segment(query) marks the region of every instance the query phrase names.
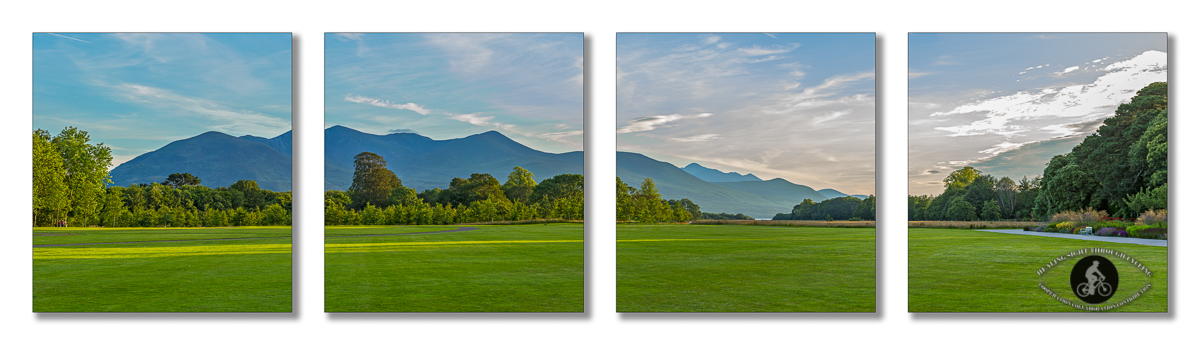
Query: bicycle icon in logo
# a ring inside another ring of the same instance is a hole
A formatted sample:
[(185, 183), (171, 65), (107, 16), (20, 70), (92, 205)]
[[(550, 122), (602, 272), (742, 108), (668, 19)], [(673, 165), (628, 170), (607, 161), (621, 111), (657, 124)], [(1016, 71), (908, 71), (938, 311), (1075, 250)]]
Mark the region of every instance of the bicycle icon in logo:
[(1104, 282), (1105, 276), (1101, 273), (1099, 268), (1100, 264), (1099, 260), (1092, 260), (1092, 264), (1085, 272), (1085, 276), (1088, 280), (1088, 282), (1078, 284), (1075, 291), (1078, 296), (1083, 297), (1087, 297), (1094, 294), (1107, 297), (1112, 293), (1112, 285)]
[(1074, 293), (1081, 300), (1090, 304), (1099, 304), (1109, 299), (1116, 289), (1119, 279), (1117, 271), (1112, 262), (1100, 256), (1093, 255), (1084, 258), (1077, 262), (1071, 273), (1071, 282), (1074, 286)]

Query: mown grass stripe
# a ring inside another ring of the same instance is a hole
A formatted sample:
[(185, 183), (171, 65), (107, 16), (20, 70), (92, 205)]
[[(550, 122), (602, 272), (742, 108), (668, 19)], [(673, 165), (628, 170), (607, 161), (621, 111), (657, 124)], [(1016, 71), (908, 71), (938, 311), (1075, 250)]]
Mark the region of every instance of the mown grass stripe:
[(120, 247), (114, 248), (110, 247), (94, 248), (34, 248), (34, 260), (57, 259), (106, 259), (129, 258), (151, 258), (185, 256), (250, 254), (264, 254), (291, 253), (291, 244), (255, 244), (253, 245), (214, 245), (171, 247)]

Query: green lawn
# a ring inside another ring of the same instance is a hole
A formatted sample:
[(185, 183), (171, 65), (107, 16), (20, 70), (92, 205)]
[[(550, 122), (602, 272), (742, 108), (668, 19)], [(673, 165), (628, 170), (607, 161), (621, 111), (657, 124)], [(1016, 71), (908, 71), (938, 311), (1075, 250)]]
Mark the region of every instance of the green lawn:
[[(1085, 305), (1076, 299), (1069, 285), (1069, 272), (1080, 256), (1062, 262), (1039, 278), (1037, 270), (1059, 256), (1084, 248), (1105, 248), (1125, 253), (1141, 262), (1154, 273), (1149, 280), (1153, 286), (1148, 292), (1132, 302), (1112, 311), (1131, 312), (1167, 312), (1167, 248), (1163, 247), (1022, 235), (993, 233), (960, 229), (913, 229), (909, 228), (909, 312), (1082, 312), (1054, 299), (1039, 287), (1039, 279), (1061, 296)], [(1119, 287), (1107, 304), (1126, 299), (1148, 279), (1128, 263), (1110, 258), (1118, 269), (1121, 278)]]
[[(485, 225), (443, 226), (325, 227), (325, 312), (584, 312), (584, 232), (582, 223), (548, 224), (491, 226)], [(444, 233), (383, 236), (341, 237), (354, 235), (414, 233), (456, 229), (460, 227), (473, 227), (479, 230)]]
[(205, 228), (34, 228), (34, 245), (148, 241), (171, 241), (157, 242), (77, 245), (33, 248), (33, 311), (38, 312), (290, 312), (292, 302), (291, 227)]
[(817, 228), (723, 225), (619, 225), (617, 229), (617, 312), (874, 312), (876, 299), (875, 228)]

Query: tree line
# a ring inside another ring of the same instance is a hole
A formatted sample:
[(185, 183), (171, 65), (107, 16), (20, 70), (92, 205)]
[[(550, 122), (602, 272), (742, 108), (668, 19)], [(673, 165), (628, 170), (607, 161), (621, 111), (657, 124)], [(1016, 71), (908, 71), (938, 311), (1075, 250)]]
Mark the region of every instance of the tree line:
[(824, 220), (829, 221), (840, 220), (863, 221), (876, 219), (876, 199), (874, 195), (870, 195), (865, 199), (849, 196), (827, 199), (820, 202), (815, 202), (811, 199), (805, 199), (799, 204), (794, 206), (790, 213), (778, 213), (771, 220)]
[(33, 221), (35, 226), (68, 226), (144, 227), (161, 226), (185, 227), (204, 226), (291, 225), (291, 192), (277, 192), (260, 189), (254, 180), (241, 180), (227, 187), (211, 188), (200, 185), (201, 179), (188, 173), (176, 173), (169, 176), (161, 183), (135, 184), (126, 187), (112, 186), (108, 168), (112, 165), (111, 149), (101, 143), (89, 144), (90, 138), (87, 132), (74, 127), (67, 127), (57, 135), (51, 136), (47, 131), (39, 129), (33, 132)]
[(1042, 176), (1016, 182), (1006, 177), (997, 179), (968, 166), (952, 172), (944, 181), (945, 191), (939, 196), (909, 196), (909, 220), (1046, 219), (1054, 214), (1090, 208), (1120, 217), (1136, 217), (1144, 211), (1167, 208), (1167, 139), (1168, 129), (1167, 82), (1151, 83), (1137, 92), (1130, 102), (1119, 105), (1114, 116), (1104, 120), (1103, 124), (1068, 153), (1053, 157), (1047, 164)]
[(1019, 181), (1015, 181), (1008, 177), (997, 179), (972, 167), (968, 166), (954, 171), (943, 180), (945, 189), (941, 195), (908, 196), (908, 212), (909, 220), (957, 220), (961, 221), (980, 220), (1022, 219), (1033, 220), (1041, 217), (1035, 209), (1035, 203), (1041, 192), (1041, 176), (1031, 179), (1024, 177)]
[(679, 223), (702, 219), (733, 220), (743, 219), (752, 220), (754, 218), (743, 214), (715, 213), (702, 212), (700, 206), (685, 197), (679, 200), (672, 199), (668, 200), (662, 198), (652, 178), (645, 178), (637, 189), (625, 183), (618, 176), (617, 181), (617, 221), (626, 222), (630, 221), (648, 223), (675, 222)]
[(581, 174), (561, 174), (537, 183), (533, 174), (522, 167), (514, 167), (504, 184), (488, 173), (475, 173), (466, 179), (458, 177), (451, 179), (448, 189), (434, 188), (419, 192), (403, 185), (401, 180), (387, 167), (387, 163), (379, 154), (363, 152), (355, 156), (355, 170), (350, 188), (344, 191), (330, 190), (325, 192), (325, 225), (409, 225), (448, 224), (536, 220), (584, 220), (584, 180)]

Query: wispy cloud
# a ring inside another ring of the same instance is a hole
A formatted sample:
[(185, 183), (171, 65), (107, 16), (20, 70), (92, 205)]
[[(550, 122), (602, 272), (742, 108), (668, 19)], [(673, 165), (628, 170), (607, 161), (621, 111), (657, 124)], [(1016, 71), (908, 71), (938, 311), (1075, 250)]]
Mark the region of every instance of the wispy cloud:
[[(472, 113), (468, 114), (451, 115), (450, 117), (455, 120), (469, 123), (473, 125), (480, 126), (494, 127), (500, 129), (516, 132), (517, 126), (512, 124), (507, 124), (494, 121), (495, 116), (485, 116), (480, 113)], [(517, 133), (529, 136), (527, 133)]]
[(346, 101), (362, 104), (370, 105), (379, 107), (403, 110), (409, 110), (422, 115), (427, 115), (431, 112), (422, 106), (414, 103), (393, 103), (389, 101), (361, 96), (347, 95), (345, 98)]
[(620, 134), (651, 131), (672, 122), (687, 119), (704, 118), (714, 115), (711, 113), (701, 113), (693, 115), (682, 115), (678, 114), (666, 115), (657, 115), (638, 118), (628, 122), (626, 126), (619, 128), (616, 133)]
[(708, 134), (704, 134), (687, 137), (679, 138), (668, 138), (668, 140), (675, 142), (700, 142), (714, 140), (722, 138), (719, 134), (710, 133)]
[(339, 33), (335, 36), (340, 40), (345, 41), (355, 41), (362, 40), (364, 34), (360, 33)]
[(64, 38), (77, 41), (91, 44), (92, 42), (87, 41), (80, 39), (67, 36), (53, 33), (47, 33), (54, 36), (55, 36)]
[(191, 115), (202, 115), (210, 120), (209, 129), (234, 134), (271, 133), (282, 133), (291, 129), (291, 122), (287, 120), (248, 110), (237, 110), (211, 100), (189, 97), (176, 94), (166, 90), (142, 85), (126, 83), (114, 86), (128, 101), (155, 108), (170, 110), (165, 114), (170, 114), (172, 109), (183, 113), (176, 113), (176, 117)]
[(568, 131), (541, 134), (537, 137), (544, 139), (562, 143), (567, 144), (571, 144), (572, 142), (564, 139), (568, 137), (579, 136), (584, 135), (584, 131), (580, 130), (576, 130), (572, 131)]
[(763, 55), (780, 54), (789, 52), (797, 48), (798, 45), (787, 47), (760, 47), (756, 45), (750, 47), (740, 48), (738, 50), (746, 54), (753, 56)]

